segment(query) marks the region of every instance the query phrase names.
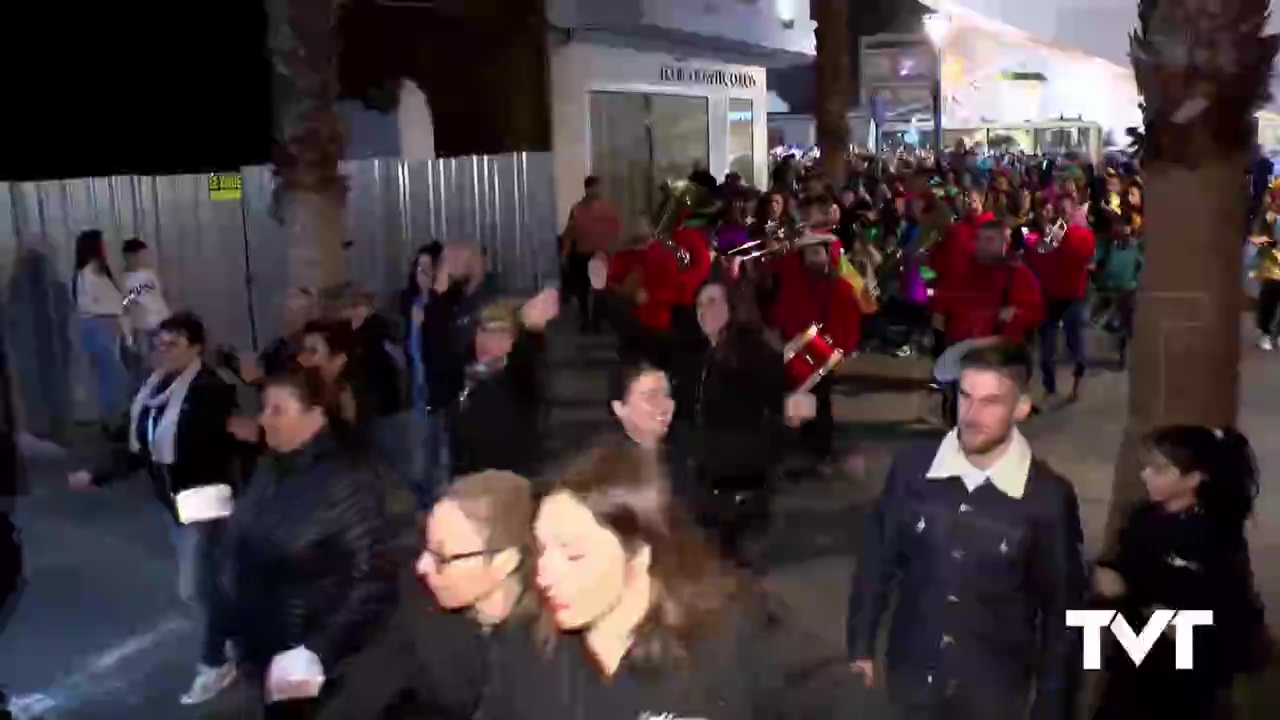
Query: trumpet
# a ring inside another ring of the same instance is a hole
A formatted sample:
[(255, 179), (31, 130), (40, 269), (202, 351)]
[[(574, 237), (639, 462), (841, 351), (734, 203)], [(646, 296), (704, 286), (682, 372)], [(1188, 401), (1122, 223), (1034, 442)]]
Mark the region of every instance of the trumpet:
[(780, 256), (807, 246), (827, 242), (825, 237), (812, 235), (807, 227), (786, 227), (778, 225), (767, 237), (749, 242), (728, 252), (726, 256), (747, 261), (769, 256)]

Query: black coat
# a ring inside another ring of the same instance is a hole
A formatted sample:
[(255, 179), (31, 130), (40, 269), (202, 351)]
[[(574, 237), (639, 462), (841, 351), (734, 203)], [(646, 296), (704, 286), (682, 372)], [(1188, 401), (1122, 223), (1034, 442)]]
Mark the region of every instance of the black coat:
[(851, 716), (848, 708), (855, 694), (846, 665), (834, 650), (827, 652), (822, 642), (799, 631), (788, 619), (792, 612), (767, 607), (768, 601), (751, 597), (722, 615), (721, 623), (691, 649), (690, 659), (676, 666), (641, 666), (626, 656), (612, 678), (603, 679), (580, 634), (561, 634), (550, 648), (543, 647), (528, 628), (512, 625), (493, 655), (488, 684), (479, 715), (487, 720), (635, 720), (639, 718), (704, 718), (708, 720), (763, 720), (767, 718), (838, 718)]
[(373, 418), (391, 416), (405, 409), (405, 380), (403, 370), (389, 348), (394, 347), (397, 342), (392, 323), (381, 314), (372, 314), (355, 331), (358, 344), (356, 357), (352, 359), (351, 373), (353, 386), (358, 387), (358, 413)]
[(351, 659), (317, 720), (398, 720), (402, 718), (441, 720), (467, 720), (473, 716), (482, 696), (493, 644), (506, 630), (500, 626), (487, 633), (466, 612), (452, 612), (441, 609), (410, 567), (402, 578), (401, 603), (385, 627)]
[[(1152, 503), (1143, 503), (1134, 509), (1120, 533), (1114, 554), (1099, 564), (1114, 570), (1125, 579), (1126, 594), (1118, 605), (1134, 629), (1147, 623), (1147, 611), (1155, 605), (1174, 609), (1205, 609), (1214, 611), (1214, 626), (1196, 629), (1194, 673), (1221, 685), (1227, 685), (1235, 673), (1249, 668), (1251, 639), (1267, 627), (1262, 607), (1254, 589), (1248, 550), (1243, 537), (1223, 535), (1202, 512), (1193, 509), (1182, 513), (1168, 513)], [(1191, 672), (1173, 670), (1173, 641), (1162, 635), (1140, 668), (1145, 672), (1187, 678)]]
[(485, 375), (467, 376), (473, 353), (463, 355), (456, 351), (456, 333), (471, 332), (459, 319), (460, 294), (456, 290), (433, 298), (425, 307), (423, 333), (427, 358), (428, 385), (433, 410), (447, 413), (453, 475), (460, 475), (487, 469), (503, 469), (530, 476), (536, 473), (541, 460), (542, 443), (539, 429), (542, 425), (544, 392), (542, 374), (544, 337), (542, 333), (520, 330), (504, 367)]
[(695, 475), (704, 486), (715, 486), (718, 481), (750, 477), (763, 478), (771, 475), (781, 457), (783, 425), (782, 421), (787, 384), (781, 355), (766, 343), (761, 333), (746, 327), (733, 327), (721, 348), (713, 348), (696, 323), (688, 327), (673, 322), (673, 331), (654, 331), (635, 323), (627, 306), (616, 294), (605, 293), (600, 306), (619, 333), (649, 349), (648, 354), (670, 374), (675, 410), (670, 444), (679, 448), (679, 455), (689, 463), (690, 472), (678, 472), (678, 476)]
[(787, 387), (781, 355), (766, 343), (760, 333), (745, 329), (735, 329), (722, 348), (712, 348), (700, 330), (694, 337), (673, 337), (672, 359), (670, 363), (677, 431), (690, 439), (689, 450), (699, 481), (712, 487), (722, 479), (746, 477), (764, 478), (772, 474), (780, 458), (782, 443), (782, 420)]
[(1065, 626), (1065, 610), (1083, 607), (1084, 569), (1081, 553), (1082, 534), (1076, 495), (1070, 483), (1034, 459), (1022, 498), (1014, 499), (987, 482), (970, 493), (959, 478), (925, 479), (939, 446), (937, 442), (919, 444), (896, 456), (883, 492), (868, 520), (848, 612), (848, 647), (851, 658), (873, 658), (879, 625), (894, 588), (898, 598), (889, 639), (887, 676), (891, 693), (910, 701), (940, 693), (961, 691), (978, 702), (1009, 706), (1026, 701), (1034, 681), (1036, 692), (1033, 719), (1067, 720), (1072, 714), (1079, 669), (1079, 635)]
[(276, 654), (303, 644), (317, 654), (329, 673), (365, 641), (370, 633), (386, 619), (397, 597), (397, 572), (409, 559), (403, 543), (410, 524), (392, 511), (391, 486), (369, 463), (340, 447), (329, 431), (324, 431), (301, 448), (289, 454), (272, 454), (264, 457), (231, 518), (222, 559), (222, 577), (242, 665), (261, 672)]
[[(174, 463), (164, 468), (152, 467), (149, 451), (136, 454), (129, 451), (127, 443), (113, 448), (110, 464), (94, 473), (94, 484), (103, 486), (118, 478), (146, 468), (156, 497), (172, 516), (177, 519), (174, 496), (185, 490), (201, 486), (221, 484), (237, 485), (236, 460), (240, 452), (236, 439), (227, 430), (227, 421), (237, 409), (236, 389), (222, 380), (212, 368), (205, 364), (194, 376), (185, 395), (174, 438)], [(129, 428), (130, 432), (138, 432), (138, 428)]]

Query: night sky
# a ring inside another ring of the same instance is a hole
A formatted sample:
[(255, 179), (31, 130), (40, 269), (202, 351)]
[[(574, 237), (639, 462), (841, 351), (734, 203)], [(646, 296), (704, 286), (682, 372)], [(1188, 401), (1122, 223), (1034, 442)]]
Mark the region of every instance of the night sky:
[(164, 174), (213, 171), (269, 161), (271, 145), (270, 68), (265, 47), (266, 20), (262, 0), (130, 0), (105, 3), (95, 0), (74, 0), (70, 2), (0, 2), (0, 52), (3, 58), (3, 111), (0, 115), (0, 181), (131, 174)]

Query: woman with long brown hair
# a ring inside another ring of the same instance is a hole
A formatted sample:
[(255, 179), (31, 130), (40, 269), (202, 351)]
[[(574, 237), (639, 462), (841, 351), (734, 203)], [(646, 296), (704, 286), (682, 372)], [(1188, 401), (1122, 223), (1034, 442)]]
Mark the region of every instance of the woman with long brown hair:
[(544, 606), (533, 637), (512, 633), (494, 658), (489, 687), (479, 713), (488, 720), (667, 717), (748, 720), (783, 716), (836, 717), (847, 673), (836, 669), (841, 662), (836, 651), (783, 661), (783, 640), (808, 652), (823, 645), (798, 635), (768, 603), (725, 568), (678, 509), (656, 455), (635, 444), (615, 444), (590, 450), (559, 477), (539, 506), (532, 526), (537, 549), (536, 581)]
[[(781, 355), (766, 342), (758, 311), (743, 289), (717, 278), (704, 283), (695, 295), (696, 328), (681, 328), (651, 342), (666, 348), (667, 358), (660, 364), (668, 370), (675, 410), (673, 430), (675, 445), (688, 451), (694, 484), (675, 488), (690, 498), (701, 522), (716, 532), (726, 553), (740, 560), (744, 536), (761, 527), (767, 518), (773, 476), (780, 457), (780, 437), (783, 421), (796, 426), (814, 417), (818, 401), (809, 393), (788, 394)], [(594, 261), (589, 273), (596, 288), (604, 288), (601, 261)]]

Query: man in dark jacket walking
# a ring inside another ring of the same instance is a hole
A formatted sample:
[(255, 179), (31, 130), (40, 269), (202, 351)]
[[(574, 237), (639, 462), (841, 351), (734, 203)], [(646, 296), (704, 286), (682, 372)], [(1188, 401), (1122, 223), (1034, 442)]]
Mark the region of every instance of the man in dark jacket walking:
[(1036, 458), (1015, 425), (1030, 413), (1026, 350), (1001, 344), (991, 344), (969, 351), (961, 365), (958, 427), (939, 442), (917, 446), (896, 457), (884, 490), (868, 522), (865, 543), (849, 606), (848, 647), (853, 665), (869, 685), (880, 676), (874, 661), (876, 635), (892, 589), (897, 585), (898, 599), (889, 641), (886, 679), (891, 698), (908, 718), (948, 720), (1023, 720), (1034, 687), (1033, 719), (1064, 720), (1074, 717), (1079, 641), (1065, 624), (1065, 610), (1082, 606), (1084, 581), (1078, 501), (1072, 485)]

